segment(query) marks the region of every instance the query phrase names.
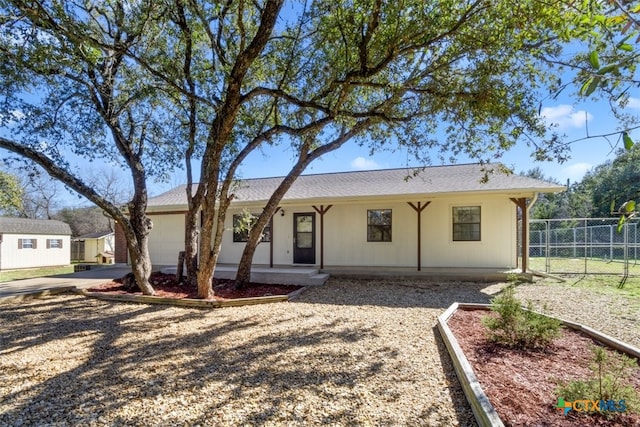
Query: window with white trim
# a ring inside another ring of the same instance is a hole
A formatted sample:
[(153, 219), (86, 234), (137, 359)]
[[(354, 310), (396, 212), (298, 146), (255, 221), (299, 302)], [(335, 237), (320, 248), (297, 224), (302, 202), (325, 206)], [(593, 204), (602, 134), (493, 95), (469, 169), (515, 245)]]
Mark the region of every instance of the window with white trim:
[(379, 210), (367, 210), (367, 242), (392, 242), (392, 209), (381, 209)]
[(47, 239), (47, 249), (62, 249), (63, 247), (63, 243), (62, 239)]
[(481, 206), (466, 206), (464, 207), (453, 207), (453, 241), (481, 241)]
[(37, 239), (29, 238), (21, 238), (23, 239), (18, 239), (18, 249), (37, 249)]
[[(249, 233), (254, 224), (257, 220), (259, 216), (258, 214), (250, 214), (250, 216), (239, 214), (233, 214), (233, 242), (248, 242)], [(261, 242), (271, 242), (271, 221), (263, 229)]]

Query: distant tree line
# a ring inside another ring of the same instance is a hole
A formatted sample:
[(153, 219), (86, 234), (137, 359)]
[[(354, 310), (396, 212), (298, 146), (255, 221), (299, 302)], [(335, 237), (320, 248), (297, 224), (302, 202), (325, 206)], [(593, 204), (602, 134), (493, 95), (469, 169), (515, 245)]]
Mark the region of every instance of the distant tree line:
[[(580, 181), (574, 183), (566, 182), (567, 189), (565, 192), (553, 194), (541, 194), (531, 211), (531, 219), (539, 219), (617, 217), (615, 213), (626, 200), (637, 200), (638, 188), (636, 183), (640, 182), (640, 148), (635, 144), (630, 150), (619, 150), (615, 159), (606, 162), (591, 169)], [(561, 184), (557, 179), (545, 177), (540, 168), (536, 167), (527, 171), (523, 175)]]
[[(62, 197), (63, 192), (61, 183), (38, 169), (27, 169), (15, 168), (4, 170), (0, 169), (0, 216), (8, 216), (35, 219), (52, 219), (62, 221), (70, 225), (73, 237), (99, 232), (114, 231), (114, 220), (105, 214), (101, 208), (94, 206), (83, 206), (77, 207), (63, 206)], [(101, 188), (115, 204), (128, 198), (126, 185), (123, 185), (115, 171), (97, 175), (92, 181), (96, 188)]]

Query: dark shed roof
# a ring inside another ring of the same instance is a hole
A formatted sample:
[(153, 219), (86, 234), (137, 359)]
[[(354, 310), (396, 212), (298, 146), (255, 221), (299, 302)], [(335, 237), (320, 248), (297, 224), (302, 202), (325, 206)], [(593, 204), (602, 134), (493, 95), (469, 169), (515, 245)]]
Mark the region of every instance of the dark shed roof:
[(79, 236), (78, 236), (74, 239), (97, 239), (105, 237), (114, 234), (114, 232), (110, 231), (102, 231), (98, 232), (90, 233)]
[(55, 235), (70, 235), (72, 234), (70, 226), (62, 221), (52, 220), (44, 220), (8, 217), (0, 217), (0, 233), (15, 234), (32, 234)]

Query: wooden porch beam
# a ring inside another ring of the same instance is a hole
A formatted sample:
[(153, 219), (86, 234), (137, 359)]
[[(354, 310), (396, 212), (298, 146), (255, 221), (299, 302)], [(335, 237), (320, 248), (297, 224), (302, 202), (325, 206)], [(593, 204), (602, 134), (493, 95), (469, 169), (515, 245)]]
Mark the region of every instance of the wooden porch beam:
[(269, 222), (270, 225), (271, 233), (269, 245), (270, 267), (271, 268), (273, 268), (274, 264), (273, 257), (274, 259), (274, 225), (273, 216), (275, 216), (278, 212), (282, 210), (282, 208), (278, 206)]
[(522, 268), (522, 273), (526, 273), (528, 266), (528, 246), (527, 242), (528, 238), (528, 221), (527, 198), (510, 198), (511, 201), (519, 207), (522, 213), (521, 247)]
[(333, 205), (327, 205), (326, 208), (321, 204), (319, 208), (313, 205), (313, 209), (320, 215), (320, 252), (321, 250), (320, 257), (320, 269), (324, 269), (324, 216), (327, 212)]
[(421, 271), (421, 217), (422, 211), (432, 202), (428, 201), (421, 207), (421, 202), (417, 202), (417, 206), (411, 202), (407, 202), (417, 213), (417, 271)]

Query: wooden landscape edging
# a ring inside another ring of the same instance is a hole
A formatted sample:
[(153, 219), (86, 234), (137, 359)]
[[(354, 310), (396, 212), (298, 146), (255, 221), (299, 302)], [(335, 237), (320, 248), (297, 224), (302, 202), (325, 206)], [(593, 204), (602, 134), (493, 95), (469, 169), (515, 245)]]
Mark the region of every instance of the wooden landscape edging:
[(446, 323), (452, 315), (456, 312), (461, 305), (457, 303), (453, 303), (443, 314), (438, 317), (438, 328), (452, 360), (456, 374), (462, 386), (465, 395), (470, 405), (476, 419), (480, 427), (503, 427), (504, 425), (495, 409), (491, 404), (487, 396), (484, 392), (468, 360), (464, 354), (454, 335)]
[[(447, 324), (448, 321), (458, 309), (467, 310), (490, 310), (490, 304), (454, 303), (438, 318), (438, 328), (452, 360), (456, 373), (479, 426), (483, 427), (504, 426), (495, 409), (484, 392), (469, 362)], [(640, 360), (640, 349), (623, 342), (584, 325), (551, 316), (545, 315), (544, 316), (559, 320), (565, 327), (582, 332), (598, 342)]]
[(111, 294), (99, 292), (90, 292), (83, 289), (75, 289), (76, 292), (87, 297), (111, 301), (128, 302), (170, 305), (182, 307), (207, 308), (215, 308), (262, 304), (288, 301), (298, 296), (304, 288), (304, 287), (287, 295), (279, 295), (259, 297), (240, 298), (222, 301), (212, 300), (206, 300), (187, 298), (178, 299), (174, 298), (168, 298), (157, 296)]

